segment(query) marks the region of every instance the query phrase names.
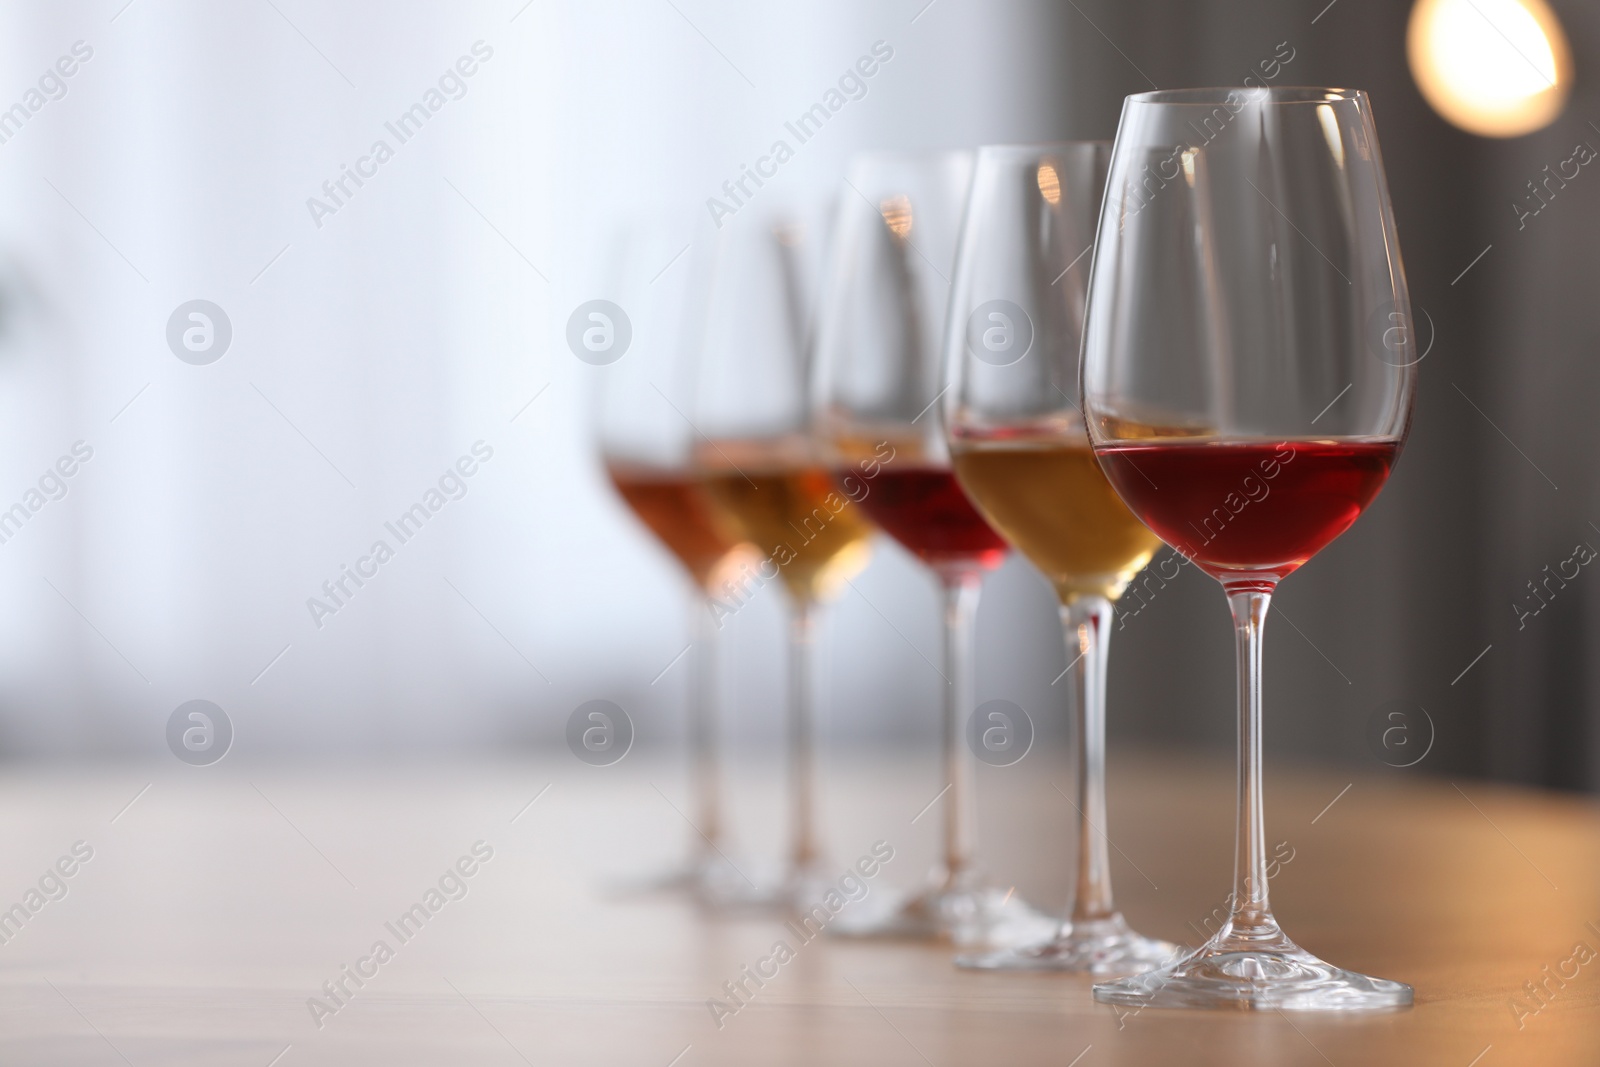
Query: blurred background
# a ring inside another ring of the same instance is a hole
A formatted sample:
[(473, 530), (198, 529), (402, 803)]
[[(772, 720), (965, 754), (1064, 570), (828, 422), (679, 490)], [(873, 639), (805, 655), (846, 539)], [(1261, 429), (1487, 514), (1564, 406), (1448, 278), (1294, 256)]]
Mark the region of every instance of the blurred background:
[[(1279, 591), (1267, 648), (1268, 748), (1272, 756), (1387, 770), (1370, 730), (1398, 708), (1423, 758), (1395, 774), (1488, 776), (1584, 790), (1600, 784), (1600, 577), (1536, 585), (1600, 535), (1595, 468), (1600, 180), (1586, 165), (1600, 145), (1600, 102), (1586, 75), (1600, 55), (1600, 12), (1569, 0), (1435, 0), (1418, 56), (1407, 57), (1408, 4), (1371, 0), (1067, 0), (1063, 3), (902, 0), (755, 7), (719, 0), (312, 4), (301, 0), (112, 0), (0, 6), (0, 508), (0, 694), (0, 753), (14, 759), (160, 754), (172, 709), (194, 698), (226, 708), (236, 732), (234, 759), (388, 759), (413, 754), (558, 745), (572, 709), (600, 697), (630, 710), (642, 745), (681, 745), (689, 583), (609, 488), (594, 447), (594, 401), (605, 370), (577, 360), (564, 342), (568, 315), (600, 292), (605, 251), (625, 219), (654, 218), (687, 251), (705, 231), (706, 203), (877, 44), (893, 56), (760, 192), (773, 204), (826, 205), (852, 152), (1112, 136), (1123, 95), (1156, 87), (1238, 84), (1278, 63), (1272, 83), (1351, 86), (1371, 92), (1426, 355), (1410, 447), (1369, 514)], [(937, 587), (903, 550), (879, 537), (870, 567), (824, 615), (824, 747), (935, 755), (940, 677)], [(1216, 583), (1187, 567), (1113, 631), (1109, 720), (1113, 749), (1227, 750), (1234, 743), (1232, 630)], [(988, 579), (979, 616), (978, 699), (1007, 698), (1029, 709), (1047, 745), (1065, 737), (1062, 651), (1052, 591), (1016, 557)], [(776, 741), (783, 684), (783, 592), (775, 582), (726, 624), (728, 735), (753, 749)], [(476, 446), (477, 467), (460, 492), (402, 545), (384, 531)], [(383, 537), (396, 553), (330, 612), (307, 606)], [(200, 299), (220, 310), (204, 364), (179, 358), (187, 305)]]

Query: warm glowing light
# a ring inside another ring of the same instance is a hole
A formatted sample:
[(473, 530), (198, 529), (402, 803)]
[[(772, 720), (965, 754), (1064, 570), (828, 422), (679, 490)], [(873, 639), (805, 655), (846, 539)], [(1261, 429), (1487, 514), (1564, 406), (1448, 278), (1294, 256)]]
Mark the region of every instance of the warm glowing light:
[(1544, 0), (1418, 0), (1410, 19), (1407, 44), (1411, 69), (1421, 92), (1435, 110), (1449, 122), (1469, 132), (1490, 137), (1516, 137), (1549, 125), (1559, 114), (1570, 91), (1572, 76), (1570, 52), (1562, 25)]
[(1037, 183), (1041, 193), (1049, 204), (1054, 205), (1059, 204), (1061, 196), (1059, 177), (1053, 165), (1049, 163), (1043, 163), (1037, 169)]
[(895, 237), (905, 238), (912, 226), (912, 208), (909, 200), (904, 194), (884, 200), (880, 205), (880, 211), (888, 227)]

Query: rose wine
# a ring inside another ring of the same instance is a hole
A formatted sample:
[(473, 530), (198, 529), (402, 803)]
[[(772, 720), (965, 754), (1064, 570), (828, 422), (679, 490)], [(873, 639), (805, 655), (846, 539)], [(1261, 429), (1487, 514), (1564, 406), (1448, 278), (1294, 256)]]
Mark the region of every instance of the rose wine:
[[(992, 569), (1002, 561), (1007, 550), (1006, 542), (995, 532), (968, 499), (951, 469), (905, 465), (891, 464), (883, 467), (876, 478), (870, 481), (860, 505), (876, 525), (934, 569), (970, 570), (974, 568)], [(852, 469), (843, 473), (860, 478)]]
[(696, 455), (705, 470), (704, 483), (718, 506), (735, 519), (744, 537), (778, 565), (780, 575), (793, 597), (807, 601), (829, 596), (847, 579), (860, 571), (868, 560), (871, 529), (858, 506), (839, 490), (829, 470), (804, 442), (793, 439), (725, 440), (710, 443)]
[(1400, 446), (1393, 440), (1347, 439), (1275, 442), (1170, 441), (1111, 446), (1098, 453), (1109, 477), (1130, 508), (1167, 542), (1219, 580), (1244, 573), (1265, 573), (1282, 579), (1347, 529), (1375, 497), (1388, 477)]
[(1015, 433), (979, 436), (966, 434), (952, 442), (952, 455), (961, 485), (988, 520), (1052, 582), (1064, 604), (1081, 595), (1102, 595), (1114, 601), (1154, 552), (1160, 541), (1130, 513), (1101, 471), (1087, 442)]
[(727, 516), (719, 515), (697, 472), (632, 463), (612, 462), (607, 464), (609, 477), (623, 499), (663, 545), (678, 559), (701, 588), (709, 590), (719, 566), (740, 543), (737, 527)]

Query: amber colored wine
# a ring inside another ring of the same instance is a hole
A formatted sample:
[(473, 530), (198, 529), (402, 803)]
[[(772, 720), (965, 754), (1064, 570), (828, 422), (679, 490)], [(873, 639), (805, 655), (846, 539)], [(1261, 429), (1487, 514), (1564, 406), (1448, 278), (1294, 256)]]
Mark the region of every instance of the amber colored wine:
[(804, 443), (791, 439), (727, 440), (710, 443), (698, 456), (705, 471), (704, 484), (722, 509), (736, 520), (744, 537), (777, 564), (783, 581), (794, 598), (807, 601), (832, 595), (844, 581), (860, 571), (868, 560), (871, 529), (859, 506), (840, 491), (829, 470)]
[(607, 466), (609, 477), (627, 504), (656, 537), (680, 561), (701, 588), (709, 590), (720, 565), (740, 543), (739, 532), (730, 518), (719, 513), (698, 472), (611, 461)]
[(951, 442), (954, 463), (961, 485), (990, 522), (1053, 583), (1063, 604), (1081, 595), (1102, 595), (1114, 601), (1161, 543), (1129, 510), (1104, 476), (1087, 442), (1048, 437), (996, 434), (987, 436), (966, 435)]

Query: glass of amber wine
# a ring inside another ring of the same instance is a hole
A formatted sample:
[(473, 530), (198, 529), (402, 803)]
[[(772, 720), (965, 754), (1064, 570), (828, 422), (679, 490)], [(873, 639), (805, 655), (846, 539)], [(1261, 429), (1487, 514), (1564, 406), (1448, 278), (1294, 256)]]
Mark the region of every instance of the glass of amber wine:
[(957, 957), (961, 966), (986, 969), (1060, 970), (1098, 974), (1138, 973), (1176, 954), (1177, 947), (1133, 932), (1113, 903), (1109, 865), (1104, 775), (1106, 662), (1113, 604), (1160, 543), (1123, 504), (1101, 472), (1089, 444), (1077, 398), (1077, 366), (1089, 258), (1109, 155), (1109, 144), (1087, 142), (1047, 145), (993, 146), (980, 149), (954, 274), (945, 343), (948, 384), (944, 398), (949, 446), (960, 483), (985, 517), (1052, 583), (1060, 603), (1075, 714), (1077, 844), (1075, 890), (1066, 918), (1053, 935), (1039, 943), (987, 954)]
[(725, 854), (727, 834), (722, 809), (718, 738), (720, 694), (714, 614), (718, 585), (753, 553), (729, 518), (719, 513), (693, 462), (694, 433), (681, 413), (689, 405), (694, 353), (687, 348), (685, 312), (692, 300), (694, 271), (686, 262), (670, 273), (661, 272), (679, 250), (666, 231), (642, 225), (625, 233), (609, 271), (615, 296), (624, 301), (633, 326), (633, 342), (617, 363), (603, 367), (598, 393), (598, 432), (601, 455), (608, 478), (626, 505), (675, 560), (692, 585), (687, 719), (693, 835), (690, 854), (682, 867), (632, 887), (647, 890), (687, 890), (713, 904), (753, 890)]
[(747, 592), (777, 578), (788, 595), (789, 651), (786, 727), (790, 831), (786, 871), (771, 895), (778, 906), (802, 905), (823, 879), (816, 821), (814, 640), (818, 608), (867, 564), (871, 526), (840, 493), (827, 459), (810, 431), (808, 323), (816, 270), (813, 242), (807, 240), (807, 228), (792, 216), (762, 215), (751, 207), (722, 222), (715, 234), (714, 266), (707, 294), (693, 418), (700, 437), (694, 456), (709, 495), (755, 548), (759, 563), (743, 571), (738, 586)]
[[(988, 883), (977, 864), (973, 756), (966, 746), (966, 718), (974, 708), (973, 626), (983, 573), (1002, 563), (1008, 547), (966, 498), (951, 467), (937, 402), (944, 385), (942, 333), (959, 225), (974, 161), (968, 151), (915, 155), (873, 153), (856, 157), (849, 166), (836, 220), (820, 313), (813, 392), (818, 434), (831, 449), (840, 484), (871, 520), (931, 569), (941, 585), (944, 617), (941, 808), (943, 820), (941, 857), (921, 891), (905, 896), (882, 895), (841, 915), (829, 928), (834, 934), (947, 939), (961, 945), (996, 944), (1036, 937), (1049, 922), (1015, 895)], [(881, 457), (885, 443), (893, 456), (870, 481), (861, 477), (856, 464)]]
[(1135, 1006), (1342, 1011), (1403, 1007), (1413, 1002), (1411, 986), (1337, 968), (1296, 945), (1283, 932), (1269, 907), (1262, 772), (1262, 631), (1275, 585), (1350, 527), (1382, 489), (1409, 429), (1417, 371), (1408, 294), (1370, 101), (1360, 90), (1289, 88), (1156, 91), (1127, 97), (1119, 124), (1090, 282), (1081, 369), (1083, 404), (1095, 453), (1124, 502), (1161, 538), (1221, 583), (1231, 608), (1237, 647), (1239, 776), (1234, 885), (1228, 921), (1201, 948), (1145, 974), (1095, 985), (1096, 1000)]

